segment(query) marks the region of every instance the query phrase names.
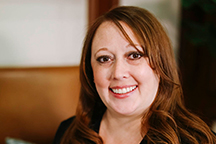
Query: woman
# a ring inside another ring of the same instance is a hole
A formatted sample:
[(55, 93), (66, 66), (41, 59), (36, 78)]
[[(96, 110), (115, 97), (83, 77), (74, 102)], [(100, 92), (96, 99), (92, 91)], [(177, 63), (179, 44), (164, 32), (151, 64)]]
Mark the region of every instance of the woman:
[(80, 66), (81, 93), (77, 109), (76, 116), (64, 121), (58, 129), (54, 142), (63, 144), (70, 143), (95, 143), (100, 144), (105, 143), (109, 144), (118, 143), (138, 144), (157, 143), (169, 143), (176, 144), (185, 143), (192, 144), (205, 143), (212, 144), (216, 143), (216, 137), (206, 124), (196, 116), (188, 111), (184, 106), (182, 92), (172, 48), (169, 40), (161, 25), (154, 16), (147, 11), (141, 8), (128, 6), (123, 6), (113, 9), (97, 19), (95, 23), (90, 27), (85, 39)]

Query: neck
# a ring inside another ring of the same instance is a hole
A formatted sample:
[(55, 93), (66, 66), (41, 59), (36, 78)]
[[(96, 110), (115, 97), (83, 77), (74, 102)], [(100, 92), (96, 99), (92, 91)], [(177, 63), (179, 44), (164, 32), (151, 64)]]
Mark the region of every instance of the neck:
[[(136, 143), (134, 142), (138, 143), (142, 140), (143, 136), (141, 134), (141, 129), (142, 125), (141, 124), (142, 116), (126, 116), (113, 114), (108, 111), (106, 111), (102, 119), (99, 133), (105, 142), (106, 143)], [(142, 134), (144, 133), (146, 132), (142, 132)]]
[(122, 128), (126, 128), (124, 127), (128, 126), (130, 127), (133, 126), (140, 129), (141, 125), (142, 115), (134, 116), (127, 116), (115, 114), (108, 111), (106, 111), (103, 117), (104, 123), (105, 121), (107, 125), (108, 124), (111, 126), (115, 126), (115, 127), (117, 126)]

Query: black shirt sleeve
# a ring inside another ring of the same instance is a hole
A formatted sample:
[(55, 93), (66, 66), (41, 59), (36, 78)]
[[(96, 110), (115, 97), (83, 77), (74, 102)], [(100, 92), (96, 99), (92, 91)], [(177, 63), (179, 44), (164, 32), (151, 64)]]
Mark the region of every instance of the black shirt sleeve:
[(76, 116), (72, 117), (62, 122), (61, 123), (57, 131), (54, 139), (53, 144), (60, 144), (61, 140), (61, 139), (63, 136), (65, 132), (68, 128), (74, 119), (75, 117)]

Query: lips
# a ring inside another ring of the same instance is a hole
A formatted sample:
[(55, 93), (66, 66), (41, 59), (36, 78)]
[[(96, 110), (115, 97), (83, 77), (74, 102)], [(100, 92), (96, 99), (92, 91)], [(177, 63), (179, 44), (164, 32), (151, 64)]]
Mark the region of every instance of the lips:
[(137, 86), (131, 86), (131, 87), (117, 88), (110, 88), (113, 93), (118, 94), (125, 94), (130, 92), (134, 90), (134, 88), (135, 90)]

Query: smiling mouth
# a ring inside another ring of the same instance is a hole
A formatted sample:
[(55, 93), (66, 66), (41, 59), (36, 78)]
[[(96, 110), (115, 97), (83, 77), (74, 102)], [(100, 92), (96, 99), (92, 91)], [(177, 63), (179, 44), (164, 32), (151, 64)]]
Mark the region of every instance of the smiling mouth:
[(131, 87), (124, 88), (118, 89), (114, 89), (110, 88), (113, 93), (120, 94), (125, 94), (130, 92), (137, 88), (137, 86), (133, 86)]

